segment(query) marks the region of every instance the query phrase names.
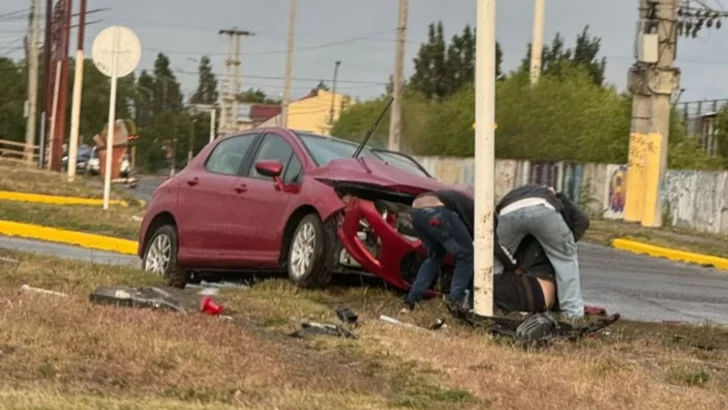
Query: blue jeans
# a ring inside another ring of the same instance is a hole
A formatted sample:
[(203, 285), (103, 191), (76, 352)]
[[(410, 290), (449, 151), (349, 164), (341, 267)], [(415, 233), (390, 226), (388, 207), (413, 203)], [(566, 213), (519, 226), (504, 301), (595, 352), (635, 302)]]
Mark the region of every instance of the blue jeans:
[(556, 272), (556, 284), (560, 310), (570, 317), (584, 317), (584, 307), (580, 284), (580, 276), (577, 247), (573, 234), (559, 212), (542, 205), (537, 205), (519, 209), (508, 214), (499, 216), (497, 234), (500, 241), (509, 251), (514, 252), (524, 237), (529, 234), (533, 235), (540, 243)]
[(414, 230), (428, 252), (428, 257), (419, 268), (417, 276), (407, 297), (407, 302), (416, 303), (420, 301), (425, 291), (430, 287), (437, 277), (446, 253), (450, 253), (455, 258), (455, 264), (449, 297), (452, 302), (460, 303), (464, 302), (465, 293), (473, 283), (473, 240), (466, 226), (456, 213), (444, 207), (431, 207), (411, 210), (411, 219)]

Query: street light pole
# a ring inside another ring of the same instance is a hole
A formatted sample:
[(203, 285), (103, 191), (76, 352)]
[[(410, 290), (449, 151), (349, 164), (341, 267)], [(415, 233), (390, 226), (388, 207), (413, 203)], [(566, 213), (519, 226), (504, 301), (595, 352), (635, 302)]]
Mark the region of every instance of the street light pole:
[(337, 78), (339, 67), (342, 61), (336, 61), (335, 66), (332, 85), (332, 94), (331, 101), (330, 116), (329, 123), (332, 128), (334, 122), (335, 102), (336, 90)]

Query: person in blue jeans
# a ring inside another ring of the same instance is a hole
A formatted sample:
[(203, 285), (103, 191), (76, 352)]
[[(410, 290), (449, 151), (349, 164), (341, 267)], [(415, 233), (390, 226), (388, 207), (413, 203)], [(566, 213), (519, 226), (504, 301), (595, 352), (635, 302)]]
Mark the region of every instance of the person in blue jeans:
[[(472, 291), (474, 270), (473, 261), (474, 246), (473, 248), (474, 200), (461, 192), (453, 190), (432, 191), (418, 196), (413, 203), (410, 215), (413, 228), (429, 255), (420, 267), (405, 301), (411, 310), (422, 298), (424, 293), (437, 278), (446, 253), (450, 253), (455, 259), (455, 266), (448, 299), (449, 303), (464, 306), (472, 306)], [(495, 246), (496, 257), (493, 261), (514, 259), (500, 246)], [(466, 291), (470, 291), (469, 301), (465, 300)]]

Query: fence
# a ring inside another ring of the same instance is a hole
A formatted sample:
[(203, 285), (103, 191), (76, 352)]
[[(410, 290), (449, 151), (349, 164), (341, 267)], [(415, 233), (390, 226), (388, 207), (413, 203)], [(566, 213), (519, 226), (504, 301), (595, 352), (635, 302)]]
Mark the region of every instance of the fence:
[[(39, 153), (39, 147), (35, 145), (29, 145), (28, 153), (26, 154), (26, 145), (27, 144), (18, 142), (5, 140), (0, 140), (0, 159), (4, 162), (9, 162), (21, 165), (25, 165), (36, 166)], [(31, 156), (27, 159), (26, 155)]]
[[(512, 188), (528, 183), (542, 183), (554, 186), (575, 201), (586, 207), (591, 213), (598, 214), (608, 219), (622, 219), (626, 196), (626, 164), (610, 164), (497, 160), (495, 172), (495, 193), (498, 200)], [(728, 233), (728, 172), (680, 170), (668, 170), (661, 187), (660, 195), (663, 202), (663, 219), (665, 224), (714, 233)], [(474, 163), (472, 158), (434, 157), (416, 157), (419, 162), (433, 175), (444, 182), (472, 184), (474, 177)]]

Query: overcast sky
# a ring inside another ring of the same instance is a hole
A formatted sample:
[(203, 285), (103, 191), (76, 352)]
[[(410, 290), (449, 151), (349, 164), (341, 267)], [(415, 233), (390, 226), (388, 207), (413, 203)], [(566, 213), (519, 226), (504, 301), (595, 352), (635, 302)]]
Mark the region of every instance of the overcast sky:
[[(242, 88), (256, 87), (277, 96), (282, 91), (288, 19), (288, 0), (88, 0), (89, 9), (112, 8), (89, 16), (89, 21), (104, 20), (88, 27), (86, 45), (89, 52), (95, 35), (106, 26), (114, 24), (126, 25), (137, 33), (144, 48), (140, 68), (151, 68), (158, 50), (168, 53), (186, 95), (196, 87), (196, 59), (205, 54), (211, 55), (215, 72), (223, 73), (228, 38), (218, 34), (218, 30), (233, 27), (253, 31), (255, 36), (242, 38)], [(393, 69), (398, 0), (299, 0), (294, 60), (294, 98), (303, 95), (321, 79), (331, 81), (335, 61), (341, 60), (338, 90), (364, 99), (379, 95)], [(593, 34), (602, 38), (602, 55), (607, 57), (607, 80), (622, 90), (626, 86), (627, 70), (632, 62), (637, 0), (546, 0), (545, 41), (550, 42), (556, 32), (561, 32), (571, 47), (577, 34), (588, 24)], [(682, 87), (686, 89), (680, 101), (728, 98), (728, 24), (720, 31), (705, 31), (696, 39), (681, 39), (678, 48), (678, 64), (682, 71)], [(448, 37), (475, 23), (476, 0), (410, 0), (407, 35), (406, 70), (409, 77), (413, 67), (412, 60), (426, 36), (428, 23), (442, 19)], [(497, 37), (504, 51), (504, 70), (513, 69), (523, 57), (531, 37), (533, 0), (499, 0), (497, 4)], [(1, 0), (0, 5), (0, 55), (21, 56), (21, 51), (15, 48), (27, 25), (25, 20), (2, 18), (3, 14), (28, 8), (31, 0)], [(704, 0), (708, 4), (720, 9), (720, 0)]]

